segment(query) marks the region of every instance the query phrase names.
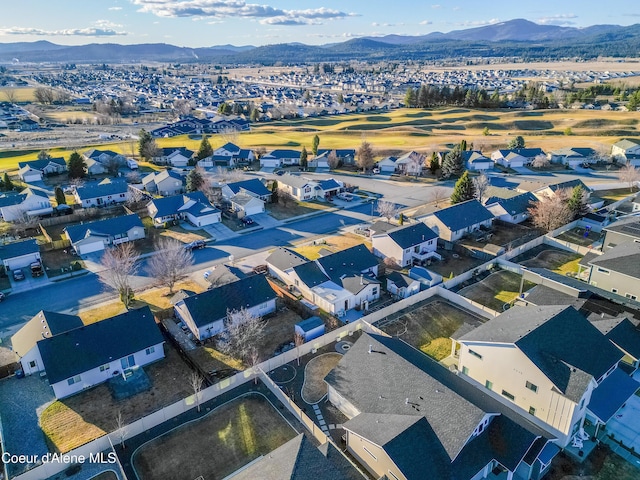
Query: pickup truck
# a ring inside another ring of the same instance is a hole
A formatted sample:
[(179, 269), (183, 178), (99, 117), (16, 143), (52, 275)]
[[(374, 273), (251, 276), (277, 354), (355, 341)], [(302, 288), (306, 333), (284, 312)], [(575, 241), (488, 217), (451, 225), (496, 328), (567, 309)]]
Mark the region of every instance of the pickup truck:
[(44, 272), (42, 266), (43, 265), (39, 262), (32, 262), (30, 266), (31, 273), (32, 277), (37, 277), (42, 276)]

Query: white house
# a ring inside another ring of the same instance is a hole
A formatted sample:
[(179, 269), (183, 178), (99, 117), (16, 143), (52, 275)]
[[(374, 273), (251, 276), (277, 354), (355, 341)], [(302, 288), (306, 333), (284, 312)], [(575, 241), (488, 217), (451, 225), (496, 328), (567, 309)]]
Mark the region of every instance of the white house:
[(260, 158), (260, 166), (268, 168), (279, 168), (286, 165), (298, 165), (300, 161), (301, 151), (285, 149), (278, 149), (270, 152)]
[(178, 173), (172, 170), (163, 170), (163, 171), (151, 173), (142, 178), (142, 184), (145, 191), (152, 193), (157, 193), (163, 196), (175, 195), (183, 192), (183, 177)]
[(184, 220), (188, 221), (193, 225), (199, 227), (210, 225), (221, 221), (221, 212), (213, 206), (202, 192), (198, 191), (179, 195), (153, 199), (147, 205), (147, 210), (156, 227), (162, 226), (166, 223), (176, 220)]
[(380, 171), (380, 173), (390, 175), (396, 172), (396, 166), (397, 158), (393, 156), (388, 156), (379, 161), (377, 165)]
[(19, 168), (19, 177), (26, 183), (42, 181), (43, 177), (63, 173), (68, 169), (64, 158), (60, 157), (55, 158), (48, 158), (39, 160), (35, 160), (23, 162), (19, 162), (18, 166)]
[(61, 399), (82, 391), (104, 382), (116, 376), (164, 358), (164, 340), (155, 322), (154, 317), (148, 306), (84, 326), (78, 317), (44, 312), (40, 312), (12, 337), (15, 355), (27, 374), (43, 372), (52, 388), (57, 399)]
[(563, 148), (550, 152), (548, 155), (549, 160), (553, 163), (560, 163), (569, 166), (570, 168), (574, 168), (586, 163), (593, 163), (597, 161), (597, 155), (594, 149), (590, 148)]
[(317, 199), (322, 200), (328, 197), (336, 195), (343, 187), (343, 183), (332, 178), (324, 180), (315, 180), (302, 176), (286, 174), (277, 179), (278, 185), (278, 189), (288, 193), (299, 201), (304, 201)]
[(398, 227), (379, 234), (375, 234), (371, 237), (374, 254), (382, 258), (392, 259), (398, 266), (403, 267), (412, 265), (415, 262), (422, 262), (432, 257), (441, 258), (436, 252), (438, 235), (421, 221), (417, 223)]
[(270, 255), (265, 260), (269, 270), (269, 274), (277, 278), (288, 285), (293, 285), (294, 281), (292, 276), (293, 268), (310, 262), (308, 259), (294, 251), (283, 247), (279, 247), (270, 253)]
[(204, 340), (220, 333), (225, 329), (225, 323), (229, 312), (239, 312), (242, 308), (254, 316), (262, 317), (275, 311), (276, 307), (276, 294), (267, 281), (265, 275), (253, 275), (240, 280), (217, 287), (199, 294), (189, 296), (177, 302), (174, 307), (177, 318), (183, 321), (197, 339)]
[(491, 159), (497, 164), (501, 165), (508, 168), (517, 168), (531, 165), (535, 158), (541, 155), (546, 155), (541, 148), (523, 148), (521, 149), (503, 149), (494, 151), (491, 155)]
[(29, 239), (7, 244), (5, 244), (0, 246), (0, 259), (6, 271), (9, 271), (30, 266), (32, 263), (41, 261), (40, 250), (38, 245), (35, 239)]
[(617, 161), (623, 163), (629, 163), (635, 166), (640, 166), (640, 141), (633, 139), (624, 139), (612, 144), (611, 157)]
[(435, 232), (436, 232), (441, 239), (452, 242), (458, 240), (467, 234), (478, 230), (481, 228), (490, 228), (493, 220), (494, 216), (488, 209), (483, 206), (476, 200), (470, 200), (433, 212), (420, 219)]
[(238, 218), (243, 218), (247, 216), (259, 214), (265, 212), (265, 202), (259, 198), (250, 195), (245, 193), (238, 193), (229, 199), (233, 211), (237, 214)]
[(520, 223), (529, 218), (529, 209), (537, 200), (536, 196), (529, 192), (525, 192), (511, 197), (505, 198), (494, 196), (488, 198), (485, 202), (485, 207), (494, 215), (496, 219), (510, 223)]
[(222, 185), (221, 190), (223, 197), (228, 199), (239, 193), (244, 193), (258, 198), (266, 202), (270, 201), (272, 193), (259, 178), (254, 178), (252, 179), (229, 183)]
[(10, 222), (22, 219), (25, 215), (30, 216), (46, 215), (52, 213), (53, 211), (48, 195), (42, 191), (27, 187), (18, 194), (4, 194), (0, 195), (0, 214), (5, 222)]
[(387, 291), (397, 297), (403, 299), (420, 292), (421, 286), (422, 285), (420, 281), (402, 273), (394, 271), (386, 276), (387, 284)]
[(106, 179), (98, 183), (89, 183), (76, 187), (74, 191), (74, 197), (77, 203), (84, 208), (106, 206), (125, 203), (130, 200), (130, 194), (127, 183), (123, 181)]
[(422, 154), (414, 151), (410, 151), (397, 158), (395, 164), (397, 172), (406, 175), (412, 175), (417, 176), (421, 175), (423, 169), (425, 164), (425, 156)]
[(491, 169), (495, 166), (493, 160), (485, 156), (479, 151), (462, 151), (462, 157), (468, 170), (473, 171), (481, 171)]
[(105, 248), (132, 241), (145, 238), (145, 232), (144, 227), (138, 215), (134, 214), (130, 214), (124, 216), (111, 218), (75, 225), (65, 227), (64, 232), (77, 254), (81, 255), (104, 250)]
[(152, 158), (152, 162), (161, 165), (170, 165), (174, 167), (186, 167), (195, 153), (185, 147), (168, 147), (160, 149), (157, 155)]

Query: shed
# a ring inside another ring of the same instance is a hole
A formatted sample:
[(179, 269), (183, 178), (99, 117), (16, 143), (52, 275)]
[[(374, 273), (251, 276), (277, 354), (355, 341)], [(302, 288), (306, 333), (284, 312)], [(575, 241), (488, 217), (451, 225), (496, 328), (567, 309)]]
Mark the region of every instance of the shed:
[(295, 324), (295, 333), (302, 336), (305, 342), (316, 338), (322, 336), (325, 332), (325, 326), (323, 321), (319, 316), (314, 316)]

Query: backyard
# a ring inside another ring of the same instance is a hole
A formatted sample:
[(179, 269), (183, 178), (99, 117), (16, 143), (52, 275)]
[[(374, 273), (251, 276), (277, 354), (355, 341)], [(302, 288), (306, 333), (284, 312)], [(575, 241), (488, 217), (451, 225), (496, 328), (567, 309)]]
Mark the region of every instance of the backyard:
[(304, 382), (301, 393), (303, 400), (309, 404), (315, 404), (321, 401), (327, 393), (327, 385), (323, 380), (329, 372), (334, 369), (342, 357), (340, 353), (327, 353), (318, 356), (309, 361), (305, 367), (304, 376)]
[(198, 478), (203, 478), (208, 480), (223, 479), (250, 462), (271, 452), (294, 437), (296, 432), (267, 399), (259, 394), (250, 394), (235, 399), (215, 409), (204, 417), (181, 426), (143, 445), (132, 457), (132, 464), (140, 480), (147, 480), (164, 478), (192, 480)]
[(336, 252), (358, 245), (363, 244), (369, 248), (372, 245), (361, 236), (347, 232), (346, 234), (327, 237), (317, 240), (311, 243), (294, 247), (293, 250), (310, 260), (314, 260), (320, 257), (320, 250), (325, 249)]
[(428, 300), (417, 305), (417, 307), (405, 312), (400, 312), (399, 316), (384, 324), (380, 328), (387, 334), (400, 338), (437, 360), (441, 360), (451, 354), (451, 343), (450, 336), (463, 325), (479, 326), (484, 320), (454, 305), (439, 297), (433, 297)]
[(68, 398), (54, 402), (40, 414), (39, 423), (51, 450), (57, 452), (67, 452), (116, 429), (116, 416), (121, 412), (124, 423), (129, 423), (183, 398), (193, 393), (188, 381), (190, 370), (173, 347), (168, 343), (164, 346), (166, 358), (143, 368), (151, 381), (151, 389), (129, 398), (118, 401), (114, 400), (107, 385), (103, 384)]
[(526, 260), (521, 261), (520, 264), (524, 266), (536, 268), (545, 268), (563, 275), (570, 275), (578, 273), (578, 265), (583, 256), (576, 253), (571, 252), (554, 248), (546, 245), (541, 245), (546, 248), (536, 247), (535, 256)]
[(577, 245), (584, 246), (589, 246), (601, 239), (602, 233), (588, 229), (577, 227), (566, 231), (555, 237), (558, 240), (572, 243)]
[(473, 269), (483, 264), (486, 261), (472, 257), (469, 255), (459, 254), (449, 251), (438, 249), (437, 252), (442, 256), (443, 260), (441, 261), (434, 261), (427, 267), (431, 270), (437, 273), (443, 277), (445, 281), (456, 276)]
[[(506, 304), (509, 304), (515, 300), (519, 294), (522, 276), (513, 272), (503, 270), (493, 273), (484, 279), (477, 282), (462, 289), (457, 293), (461, 295), (496, 311), (501, 312)], [(523, 292), (525, 292), (534, 286), (532, 282), (525, 281), (523, 285)]]

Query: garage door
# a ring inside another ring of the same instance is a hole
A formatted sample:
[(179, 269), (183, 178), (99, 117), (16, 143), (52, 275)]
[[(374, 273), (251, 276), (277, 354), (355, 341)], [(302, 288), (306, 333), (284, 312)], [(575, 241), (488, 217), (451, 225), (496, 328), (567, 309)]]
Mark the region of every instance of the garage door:
[(28, 267), (30, 264), (39, 260), (39, 256), (36, 252), (32, 254), (26, 255), (19, 257), (14, 258), (7, 260), (7, 265), (9, 270), (12, 270), (20, 268)]
[(37, 182), (42, 180), (42, 178), (40, 174), (26, 174), (24, 177), (24, 182), (30, 183), (31, 182)]
[(104, 248), (104, 243), (101, 241), (98, 241), (89, 243), (86, 244), (78, 245), (76, 249), (77, 253), (81, 255), (90, 253), (103, 250)]

